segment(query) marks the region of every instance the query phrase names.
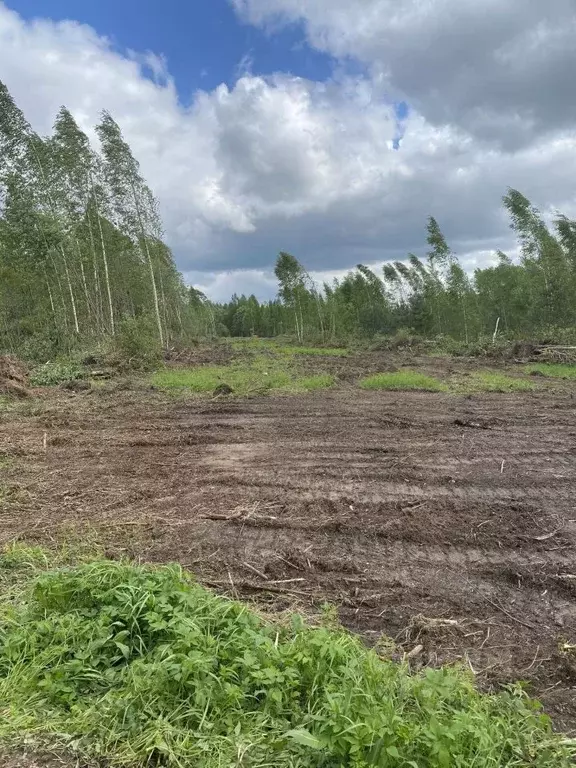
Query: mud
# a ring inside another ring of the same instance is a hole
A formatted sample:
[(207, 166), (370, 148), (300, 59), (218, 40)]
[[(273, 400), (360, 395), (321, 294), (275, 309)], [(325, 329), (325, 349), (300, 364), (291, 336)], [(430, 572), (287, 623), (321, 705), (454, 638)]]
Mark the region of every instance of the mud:
[(54, 393), (36, 415), (3, 414), (0, 426), (0, 452), (18, 458), (3, 474), (6, 487), (14, 489), (13, 500), (0, 506), (0, 537), (57, 541), (73, 529), (97, 528), (111, 556), (126, 554), (154, 562), (179, 561), (216, 590), (252, 600), (275, 611), (293, 607), (314, 613), (325, 600), (337, 605), (342, 622), (373, 644), (384, 634), (396, 640), (399, 654), (423, 647), (410, 661), (415, 666), (458, 661), (474, 669), (482, 687), (492, 690), (515, 680), (527, 680), (530, 692), (541, 699), (559, 729), (576, 732), (576, 662), (568, 646), (576, 644), (576, 413), (570, 392), (465, 396), (443, 394), (373, 393), (346, 387), (308, 396), (169, 402), (159, 395), (120, 391), (111, 395)]

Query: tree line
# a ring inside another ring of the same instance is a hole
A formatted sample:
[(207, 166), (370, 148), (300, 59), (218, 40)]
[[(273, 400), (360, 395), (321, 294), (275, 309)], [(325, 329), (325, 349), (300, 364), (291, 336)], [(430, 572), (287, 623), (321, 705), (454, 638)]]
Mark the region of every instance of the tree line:
[(141, 174), (139, 165), (114, 118), (105, 111), (95, 130), (101, 146), (97, 152), (65, 106), (58, 111), (51, 136), (43, 137), (34, 132), (4, 84), (0, 82), (0, 349), (32, 357), (49, 357), (126, 334), (143, 338), (162, 349), (179, 340), (219, 335), (246, 336), (290, 335), (301, 341), (336, 342), (406, 330), (428, 338), (444, 336), (470, 343), (497, 330), (511, 337), (551, 333), (576, 327), (576, 222), (560, 214), (550, 225), (520, 192), (510, 189), (503, 200), (519, 243), (519, 261), (499, 251), (495, 265), (468, 274), (449, 246), (435, 218), (427, 222), (428, 251), (422, 258), (414, 254), (376, 270), (360, 264), (343, 278), (318, 286), (295, 256), (280, 252), (275, 270), (279, 288), (276, 300), (260, 302), (255, 296), (235, 296), (227, 303), (216, 305), (194, 287), (186, 287), (165, 241), (157, 201)]
[(550, 227), (526, 197), (511, 188), (502, 200), (519, 244), (520, 259), (515, 261), (501, 250), (496, 253), (495, 265), (480, 269), (469, 275), (447, 243), (437, 221), (431, 216), (427, 223), (428, 251), (423, 258), (409, 253), (405, 259), (386, 264), (378, 271), (361, 264), (342, 278), (317, 286), (299, 261), (288, 253), (281, 253), (275, 266), (280, 290), (277, 300), (261, 303), (253, 296), (235, 296), (222, 309), (222, 321), (232, 335), (245, 336), (252, 334), (267, 336), (289, 333), (301, 341), (318, 339), (328, 341), (395, 333), (401, 329), (429, 338), (444, 336), (467, 343), (499, 333), (511, 338), (534, 336), (557, 338), (576, 337), (576, 222), (559, 213)]
[(82, 342), (114, 337), (128, 330), (148, 335), (162, 348), (182, 334), (206, 335), (214, 331), (214, 313), (204, 295), (185, 286), (164, 239), (157, 201), (141, 175), (138, 163), (111, 114), (104, 112), (96, 129), (101, 152), (93, 151), (88, 138), (65, 107), (60, 108), (50, 137), (42, 137), (35, 133), (4, 84), (0, 81), (0, 343), (3, 349), (45, 357), (72, 349)]

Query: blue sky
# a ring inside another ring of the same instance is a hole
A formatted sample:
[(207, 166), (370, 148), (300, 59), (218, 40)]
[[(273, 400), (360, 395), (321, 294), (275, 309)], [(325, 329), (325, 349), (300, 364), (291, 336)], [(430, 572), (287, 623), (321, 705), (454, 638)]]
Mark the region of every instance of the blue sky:
[[(323, 0), (0, 0), (0, 75), (35, 130), (47, 136), (59, 107), (65, 103), (98, 148), (94, 130), (103, 109), (109, 110), (120, 125), (159, 201), (168, 242), (186, 279), (219, 300), (241, 291), (270, 297), (276, 289), (272, 266), (280, 249), (293, 252), (320, 281), (329, 280), (361, 262), (379, 270), (383, 262), (426, 253), (425, 225), (428, 215), (436, 216), (451, 246), (468, 269), (490, 262), (497, 248), (512, 253), (516, 247), (500, 202), (508, 186), (519, 189), (546, 213), (558, 210), (576, 218), (573, 178), (576, 174), (576, 6), (573, 0), (552, 0), (548, 3), (522, 0)], [(145, 65), (147, 52), (163, 57), (170, 82), (155, 81)]]
[(241, 21), (227, 0), (105, 0), (8, 0), (6, 5), (28, 20), (38, 17), (47, 18), (57, 21), (68, 19), (88, 24), (100, 34), (109, 37), (118, 50), (131, 49), (140, 52), (149, 50), (166, 58), (168, 69), (176, 84), (182, 104), (188, 104), (197, 89), (210, 90), (221, 83), (234, 84), (239, 70), (249, 59), (251, 71), (255, 74), (286, 72), (313, 80), (326, 80), (331, 74), (333, 63), (332, 57), (307, 46), (299, 23), (278, 29), (272, 34)]

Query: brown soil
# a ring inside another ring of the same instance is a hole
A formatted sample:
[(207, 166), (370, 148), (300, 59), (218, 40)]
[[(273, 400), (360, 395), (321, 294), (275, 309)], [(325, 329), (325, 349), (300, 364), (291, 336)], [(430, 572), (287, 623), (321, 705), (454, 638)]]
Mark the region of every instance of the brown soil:
[(8, 356), (0, 356), (0, 395), (4, 395), (13, 396), (19, 398), (24, 398), (29, 396), (28, 385), (28, 373), (25, 365), (15, 358)]
[(570, 392), (464, 396), (442, 394), (376, 393), (345, 386), (338, 390), (301, 397), (168, 401), (159, 395), (119, 391), (107, 394), (53, 392), (37, 415), (5, 414), (0, 425), (0, 454), (18, 457), (8, 472), (0, 509), (0, 539), (59, 540), (72, 528), (97, 528), (112, 557), (124, 553), (154, 562), (178, 561), (194, 571), (202, 583), (277, 610), (295, 606), (306, 611), (316, 610), (325, 600), (337, 605), (343, 622), (373, 643), (383, 634), (393, 637), (406, 653), (421, 645), (413, 665), (460, 661), (473, 667), (482, 686), (490, 689), (515, 680), (527, 680), (560, 729), (576, 732), (576, 657), (563, 646), (576, 643), (576, 413)]

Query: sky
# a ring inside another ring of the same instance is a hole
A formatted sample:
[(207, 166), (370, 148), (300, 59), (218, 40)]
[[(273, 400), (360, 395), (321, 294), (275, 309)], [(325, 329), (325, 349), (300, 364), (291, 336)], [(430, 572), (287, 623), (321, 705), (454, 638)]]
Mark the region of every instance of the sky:
[(96, 146), (94, 127), (103, 108), (109, 110), (120, 125), (161, 205), (167, 240), (186, 279), (216, 300), (226, 300), (234, 291), (271, 299), (276, 290), (272, 266), (280, 249), (295, 254), (319, 281), (329, 280), (362, 262), (378, 270), (385, 261), (405, 258), (410, 251), (425, 255), (425, 219), (433, 214), (468, 270), (492, 263), (497, 248), (514, 254), (516, 246), (500, 201), (509, 186), (521, 189), (546, 215), (558, 210), (576, 216), (576, 2), (570, 0), (348, 0), (33, 0), (0, 0), (0, 75), (37, 132), (48, 134), (58, 108), (65, 103)]

